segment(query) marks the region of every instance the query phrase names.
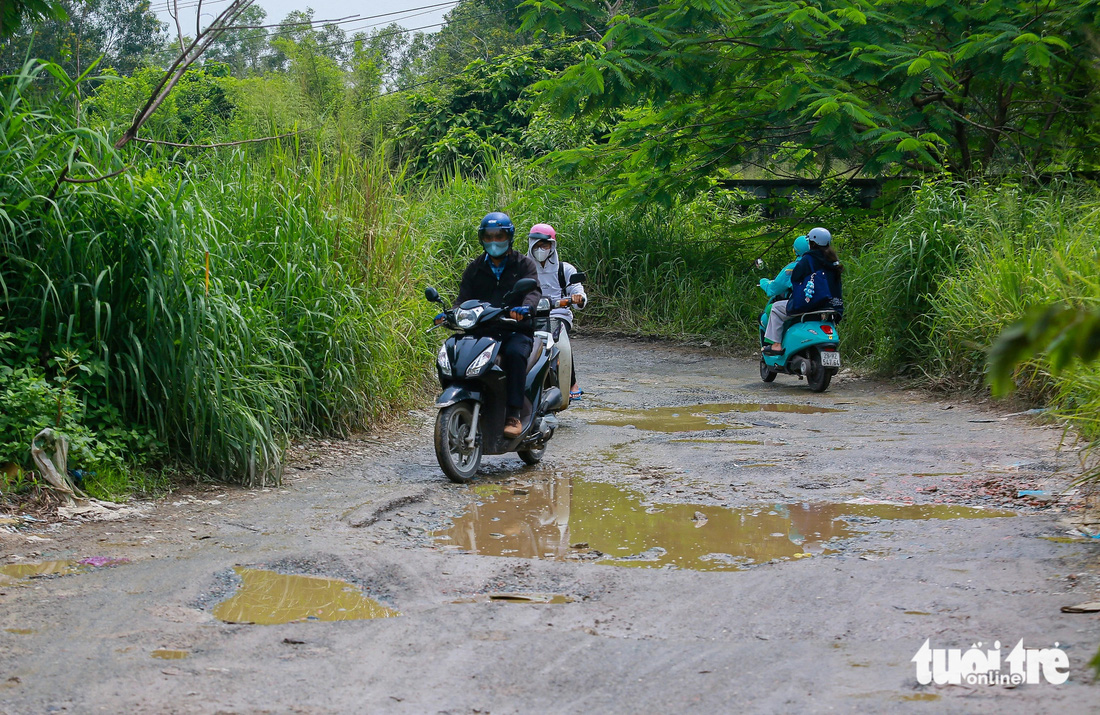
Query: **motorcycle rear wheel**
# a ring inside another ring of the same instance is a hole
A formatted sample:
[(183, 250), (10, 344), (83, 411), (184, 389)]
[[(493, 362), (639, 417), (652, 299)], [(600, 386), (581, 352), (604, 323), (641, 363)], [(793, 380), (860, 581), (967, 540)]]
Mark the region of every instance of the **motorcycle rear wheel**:
[(811, 362), (811, 368), (810, 373), (807, 377), (807, 384), (811, 391), (817, 393), (824, 392), (828, 387), (830, 383), (832, 375), (831, 371), (823, 366), (819, 349), (814, 348), (810, 356)]
[(771, 369), (764, 359), (760, 359), (760, 375), (763, 382), (768, 383), (772, 382), (775, 380), (777, 373)]
[(468, 483), (473, 480), (481, 461), (482, 453), (481, 439), (475, 439), (473, 447), (467, 447), (466, 442), (473, 424), (473, 415), (472, 404), (468, 401), (445, 407), (438, 412), (434, 433), (434, 443), (437, 460), (442, 470), (451, 481), (458, 483)]

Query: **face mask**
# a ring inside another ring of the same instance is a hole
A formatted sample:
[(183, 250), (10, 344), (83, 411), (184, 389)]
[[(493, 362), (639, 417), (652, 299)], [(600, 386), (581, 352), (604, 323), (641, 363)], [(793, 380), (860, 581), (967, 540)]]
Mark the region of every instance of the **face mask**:
[(508, 250), (508, 243), (505, 241), (498, 242), (492, 241), (485, 241), (482, 245), (488, 255), (495, 258), (503, 256)]
[(537, 248), (533, 250), (533, 255), (536, 260), (540, 263), (544, 263), (550, 255), (551, 249), (547, 248)]

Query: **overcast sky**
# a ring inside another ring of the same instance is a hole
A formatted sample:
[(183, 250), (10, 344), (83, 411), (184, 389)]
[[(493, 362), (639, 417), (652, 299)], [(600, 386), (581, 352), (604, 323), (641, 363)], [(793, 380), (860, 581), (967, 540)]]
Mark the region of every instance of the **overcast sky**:
[[(441, 0), (257, 0), (255, 4), (267, 11), (267, 23), (280, 22), (291, 11), (298, 10), (315, 9), (315, 19), (336, 19), (358, 14), (361, 18), (391, 13), (400, 13), (381, 17), (348, 22), (340, 24), (350, 35), (359, 30), (369, 31), (394, 22), (409, 29), (442, 23), (444, 15), (458, 3), (452, 2), (441, 5)], [(194, 32), (196, 0), (179, 0), (181, 18), (185, 33), (190, 28), (190, 35)], [(227, 0), (205, 0), (203, 4), (203, 16), (210, 15), (206, 22), (225, 7)], [(152, 0), (152, 6), (162, 21), (171, 24), (171, 19), (166, 10), (169, 0)], [(440, 28), (436, 26), (422, 29), (425, 33), (434, 32)]]

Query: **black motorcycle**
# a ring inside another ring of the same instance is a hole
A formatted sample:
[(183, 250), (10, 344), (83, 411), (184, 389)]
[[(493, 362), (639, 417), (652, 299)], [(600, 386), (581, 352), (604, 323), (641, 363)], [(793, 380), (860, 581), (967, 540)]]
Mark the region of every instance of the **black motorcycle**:
[[(443, 325), (457, 332), (444, 342), (437, 355), (437, 373), (443, 390), (435, 402), (439, 409), (434, 432), (434, 443), (438, 463), (448, 478), (455, 482), (466, 483), (474, 478), (483, 454), (494, 455), (515, 451), (524, 462), (534, 465), (540, 461), (557, 426), (553, 411), (560, 408), (563, 397), (550, 366), (557, 364), (558, 352), (550, 332), (535, 330), (531, 353), (527, 363), (520, 436), (511, 440), (503, 435), (506, 416), (506, 375), (500, 364), (501, 335), (518, 327), (519, 322), (508, 317), (510, 309), (471, 299), (452, 309), (443, 309)], [(505, 299), (510, 304), (535, 288), (538, 283), (528, 278), (519, 280)], [(543, 298), (534, 317), (538, 319), (549, 315), (550, 303)], [(424, 290), (428, 301), (444, 304), (437, 291), (430, 287)]]

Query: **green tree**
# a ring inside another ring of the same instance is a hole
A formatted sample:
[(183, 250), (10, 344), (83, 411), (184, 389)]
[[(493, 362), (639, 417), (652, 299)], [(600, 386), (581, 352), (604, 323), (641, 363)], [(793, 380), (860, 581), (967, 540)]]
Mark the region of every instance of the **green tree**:
[[(1054, 3), (1025, 0), (882, 0), (873, 4), (864, 0), (663, 0), (636, 14), (622, 10), (608, 21), (600, 49), (537, 88), (562, 117), (625, 111), (603, 146), (562, 153), (558, 164), (566, 168), (601, 167), (606, 181), (622, 199), (668, 203), (684, 190), (700, 190), (723, 174), (764, 163), (781, 150), (795, 173), (817, 175), (846, 171), (876, 174), (905, 171), (950, 172), (959, 175), (1094, 168), (1100, 139), (1097, 106), (1088, 93), (1097, 70), (1090, 29), (1100, 25), (1097, 0)], [(607, 5), (590, 0), (526, 1), (523, 29), (556, 35), (588, 33)]]
[(228, 65), (233, 76), (241, 78), (258, 74), (262, 69), (263, 58), (268, 49), (268, 35), (266, 29), (260, 27), (266, 18), (266, 11), (258, 5), (251, 5), (241, 14), (236, 26), (243, 28), (226, 31), (211, 44), (204, 56), (206, 60), (220, 62)]
[(129, 75), (154, 55), (166, 38), (165, 27), (152, 11), (149, 0), (62, 0), (57, 4), (64, 12), (49, 17), (36, 24), (23, 27), (6, 40), (0, 49), (0, 71), (13, 74), (22, 66), (28, 54), (57, 62), (71, 75), (80, 76), (101, 57), (99, 68), (112, 68), (123, 75)]
[(536, 155), (538, 144), (527, 142), (526, 137), (534, 114), (531, 87), (539, 81), (550, 77), (577, 59), (583, 53), (585, 45), (570, 44), (556, 47), (529, 46), (488, 60), (477, 59), (442, 86), (433, 85), (409, 99), (409, 112), (399, 139), (404, 154), (412, 159), (414, 167), (421, 171), (457, 171), (479, 173), (500, 151), (528, 157)]

